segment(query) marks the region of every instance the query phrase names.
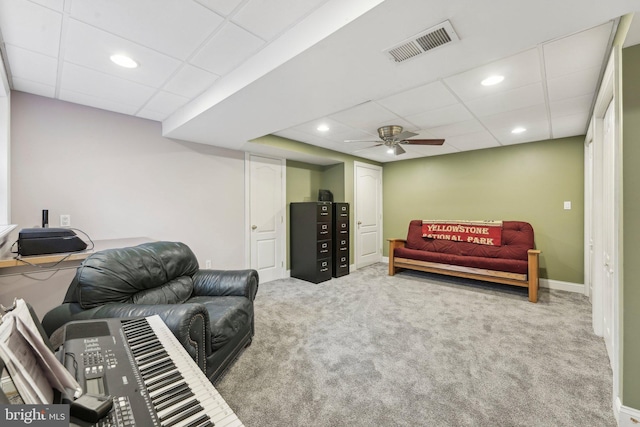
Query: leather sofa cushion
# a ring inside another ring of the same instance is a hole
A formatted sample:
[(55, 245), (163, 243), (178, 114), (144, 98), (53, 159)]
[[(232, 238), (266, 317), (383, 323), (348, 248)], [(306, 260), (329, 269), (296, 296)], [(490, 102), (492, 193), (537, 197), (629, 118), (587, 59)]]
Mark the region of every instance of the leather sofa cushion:
[(221, 348), (236, 336), (242, 328), (246, 328), (251, 322), (251, 318), (253, 314), (253, 309), (252, 302), (248, 299), (242, 296), (222, 296), (213, 298), (205, 296), (197, 296), (189, 299), (189, 303), (196, 303), (203, 304), (206, 308), (209, 314), (211, 329), (211, 350), (215, 351)]
[(181, 303), (192, 294), (193, 286), (191, 278), (198, 270), (199, 266), (196, 257), (187, 245), (177, 242), (152, 242), (133, 247), (104, 250), (96, 253), (85, 259), (76, 272), (77, 289), (76, 294), (77, 300), (85, 310), (111, 302), (150, 304)]

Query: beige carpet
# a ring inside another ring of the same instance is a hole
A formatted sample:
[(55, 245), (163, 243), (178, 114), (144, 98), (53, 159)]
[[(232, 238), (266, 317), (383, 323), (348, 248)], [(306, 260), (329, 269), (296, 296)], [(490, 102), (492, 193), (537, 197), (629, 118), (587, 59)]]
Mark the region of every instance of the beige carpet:
[(611, 407), (611, 373), (602, 339), (592, 334), (591, 308), (585, 296), (566, 292), (541, 290), (539, 304), (529, 303), (524, 289), (461, 280), (415, 272), (405, 272), (389, 278), (386, 264), (376, 264), (343, 277), (316, 285), (296, 279), (284, 279), (260, 285), (256, 301), (256, 336), (251, 344), (217, 385), (219, 391), (246, 426), (616, 426)]

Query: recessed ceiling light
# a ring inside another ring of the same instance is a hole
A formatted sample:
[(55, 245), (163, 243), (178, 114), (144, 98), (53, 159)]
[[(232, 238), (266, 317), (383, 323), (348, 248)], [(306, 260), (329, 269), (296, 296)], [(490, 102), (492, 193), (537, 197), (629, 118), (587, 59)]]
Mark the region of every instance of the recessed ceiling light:
[(387, 151), (388, 154), (394, 154), (394, 150), (393, 148), (389, 148)]
[(326, 124), (322, 124), (317, 127), (317, 130), (321, 132), (325, 132), (329, 130), (330, 128)]
[(136, 68), (139, 64), (131, 58), (127, 56), (118, 54), (115, 54), (110, 57), (111, 61), (120, 66), (127, 68)]
[(522, 127), (515, 127), (511, 132), (511, 133), (516, 134), (522, 133), (526, 131), (526, 128)]
[(489, 86), (497, 84), (503, 81), (505, 76), (495, 75), (487, 78), (481, 81), (481, 84), (485, 86)]

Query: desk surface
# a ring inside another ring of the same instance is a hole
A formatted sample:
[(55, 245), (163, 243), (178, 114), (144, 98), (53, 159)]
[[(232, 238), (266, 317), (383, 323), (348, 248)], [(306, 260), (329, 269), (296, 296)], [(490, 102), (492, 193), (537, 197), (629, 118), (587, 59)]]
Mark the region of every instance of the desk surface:
[(21, 259), (9, 258), (0, 260), (0, 268), (21, 267), (32, 265), (37, 265), (82, 260), (96, 252), (107, 249), (135, 246), (144, 243), (153, 241), (152, 239), (144, 237), (137, 237), (133, 238), (98, 240), (94, 241), (94, 248), (91, 250), (86, 250), (77, 252), (41, 255), (21, 257)]

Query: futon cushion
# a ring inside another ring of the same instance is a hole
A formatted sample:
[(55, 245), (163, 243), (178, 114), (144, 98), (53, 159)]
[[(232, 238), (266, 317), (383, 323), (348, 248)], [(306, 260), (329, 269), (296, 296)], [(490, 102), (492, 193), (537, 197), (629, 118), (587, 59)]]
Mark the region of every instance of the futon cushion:
[(152, 242), (132, 247), (100, 251), (85, 259), (77, 271), (75, 279), (77, 283), (76, 297), (81, 306), (86, 309), (95, 307), (111, 302), (150, 304), (182, 303), (191, 295), (193, 284), (191, 278), (199, 269), (198, 260), (187, 245), (177, 242)]

